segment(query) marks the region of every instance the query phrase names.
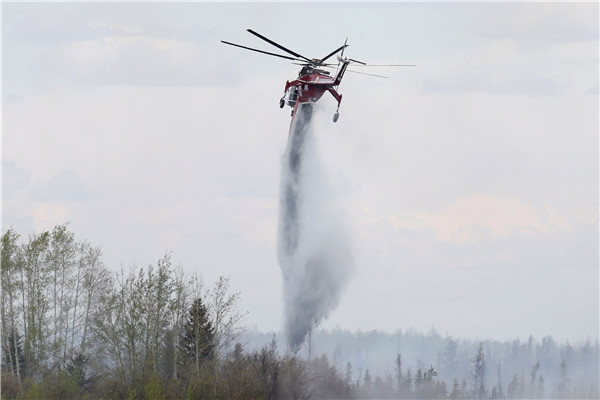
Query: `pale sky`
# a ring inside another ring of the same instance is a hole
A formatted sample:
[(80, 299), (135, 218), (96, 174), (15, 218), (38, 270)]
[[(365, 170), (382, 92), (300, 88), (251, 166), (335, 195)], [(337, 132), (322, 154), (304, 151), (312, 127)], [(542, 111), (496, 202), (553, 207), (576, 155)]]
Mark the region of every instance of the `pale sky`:
[(287, 141), (290, 113), (277, 107), (286, 81), (296, 77), (299, 67), (283, 60), (220, 44), (225, 40), (273, 52), (279, 51), (244, 31), (252, 29), (308, 57), (322, 57), (349, 40), (346, 56), (370, 63), (418, 64), (407, 68), (374, 68), (368, 72), (390, 76), (386, 80), (347, 73), (339, 89), (343, 96), (338, 123), (331, 123), (336, 101), (326, 93), (315, 121), (318, 150), (337, 207), (344, 212), (357, 267), (338, 305), (322, 326), (358, 330), (431, 329), (457, 337), (503, 339), (550, 336), (577, 341), (599, 337), (598, 167), (599, 153), (598, 3), (395, 4), (319, 3), (42, 4), (2, 3), (2, 232), (10, 226), (25, 237), (70, 220), (73, 233), (103, 248), (105, 264), (112, 270), (155, 263), (168, 249), (187, 272), (198, 271), (210, 284), (220, 275), (230, 276), (233, 289), (242, 293), (241, 309), (250, 311), (246, 322), (262, 330), (281, 330), (283, 322), (282, 285), (276, 254), (280, 162)]

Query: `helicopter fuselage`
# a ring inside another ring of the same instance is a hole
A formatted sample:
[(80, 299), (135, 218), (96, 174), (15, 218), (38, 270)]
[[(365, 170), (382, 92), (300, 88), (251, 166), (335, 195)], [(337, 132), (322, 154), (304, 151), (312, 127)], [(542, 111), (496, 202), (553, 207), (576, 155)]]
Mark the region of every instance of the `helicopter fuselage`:
[(315, 74), (306, 75), (302, 76), (295, 80), (286, 82), (285, 91), (287, 94), (288, 105), (295, 106), (296, 102), (302, 103), (311, 101), (315, 102), (319, 100), (325, 91), (333, 85), (333, 78), (328, 76), (315, 73)]
[(284, 98), (287, 104), (294, 109), (291, 113), (293, 117), (298, 104), (310, 102), (317, 102), (326, 91), (330, 92), (337, 102), (338, 111), (343, 96), (337, 92), (337, 88), (349, 63), (348, 61), (344, 61), (335, 77), (330, 76), (328, 72), (317, 68), (305, 67), (300, 71), (298, 79), (286, 82), (284, 90), (285, 94), (280, 105), (283, 106)]

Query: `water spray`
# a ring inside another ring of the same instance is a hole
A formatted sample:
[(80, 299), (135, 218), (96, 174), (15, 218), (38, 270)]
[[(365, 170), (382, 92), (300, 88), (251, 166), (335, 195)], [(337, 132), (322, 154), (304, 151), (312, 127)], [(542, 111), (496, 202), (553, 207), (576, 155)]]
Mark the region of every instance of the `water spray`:
[(282, 164), (279, 221), (278, 258), (283, 278), (283, 288), (285, 304), (285, 332), (290, 349), (297, 352), (314, 327), (322, 321), (338, 303), (342, 288), (347, 280), (352, 263), (348, 241), (344, 230), (337, 215), (323, 178), (316, 147), (316, 141), (312, 131), (312, 120), (315, 104), (311, 102), (297, 104), (291, 126), (286, 150), (282, 158)]

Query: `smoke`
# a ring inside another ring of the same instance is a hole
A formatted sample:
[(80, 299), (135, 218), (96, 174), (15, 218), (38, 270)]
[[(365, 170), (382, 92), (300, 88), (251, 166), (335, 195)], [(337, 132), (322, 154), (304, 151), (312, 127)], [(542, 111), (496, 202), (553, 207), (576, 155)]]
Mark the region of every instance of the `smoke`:
[(281, 191), (280, 196), (278, 258), (283, 277), (283, 286), (285, 305), (285, 331), (290, 348), (294, 351), (298, 350), (313, 327), (329, 315), (330, 311), (337, 305), (343, 287), (351, 270), (352, 262), (349, 242), (341, 219), (334, 204), (321, 168), (311, 122), (314, 104), (299, 104), (291, 129), (287, 147), (282, 159)]

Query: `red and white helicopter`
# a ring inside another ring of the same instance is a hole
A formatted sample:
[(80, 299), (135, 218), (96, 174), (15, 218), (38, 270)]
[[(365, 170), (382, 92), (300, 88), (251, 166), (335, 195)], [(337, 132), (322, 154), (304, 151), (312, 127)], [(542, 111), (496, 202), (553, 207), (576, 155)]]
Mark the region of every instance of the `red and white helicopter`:
[[(339, 119), (339, 107), (343, 96), (338, 93), (337, 89), (350, 63), (362, 66), (415, 66), (406, 64), (374, 65), (369, 65), (363, 62), (342, 56), (347, 46), (347, 41), (341, 46), (321, 59), (310, 59), (283, 46), (248, 28), (248, 32), (291, 55), (292, 56), (277, 54), (221, 40), (222, 43), (265, 54), (291, 60), (296, 64), (302, 65), (302, 69), (299, 71), (298, 78), (292, 81), (287, 81), (284, 90), (284, 95), (280, 100), (280, 109), (287, 103), (292, 109), (292, 117), (297, 109), (298, 104), (318, 101), (327, 90), (337, 100), (337, 108), (333, 118), (334, 123)], [(337, 53), (342, 52), (337, 56), (338, 64), (331, 64), (325, 62)], [(331, 76), (324, 68), (338, 67), (335, 77)], [(380, 75), (368, 74), (356, 71), (348, 71), (377, 77), (386, 78)]]

